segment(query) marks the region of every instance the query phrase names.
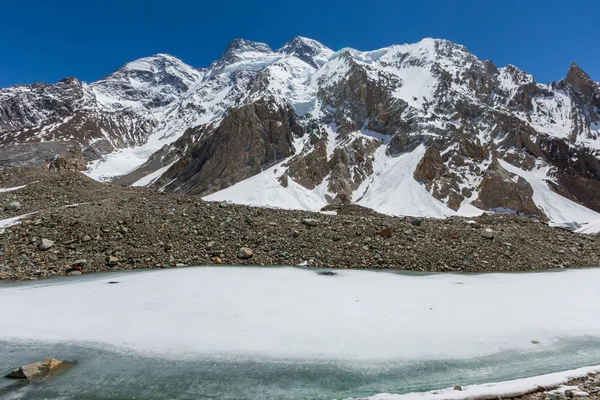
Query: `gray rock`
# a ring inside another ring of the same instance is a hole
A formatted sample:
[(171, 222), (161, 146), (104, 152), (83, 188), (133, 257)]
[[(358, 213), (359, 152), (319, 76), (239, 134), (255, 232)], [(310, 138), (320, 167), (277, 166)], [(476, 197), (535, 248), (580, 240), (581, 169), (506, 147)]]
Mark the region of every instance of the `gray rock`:
[(72, 270), (67, 273), (68, 276), (77, 276), (82, 275), (82, 272), (78, 270)]
[(253, 252), (250, 248), (244, 247), (243, 247), (239, 249), (237, 256), (241, 259), (249, 259), (253, 257)]
[(494, 237), (494, 231), (490, 228), (486, 228), (481, 232), (481, 236), (488, 239), (493, 239)]
[(71, 267), (75, 268), (76, 267), (83, 267), (87, 266), (88, 262), (88, 261), (84, 259), (80, 259), (75, 261), (71, 264)]
[(83, 242), (88, 242), (92, 240), (92, 239), (89, 235), (85, 235), (82, 239)]
[(110, 266), (114, 266), (118, 265), (119, 261), (120, 260), (116, 257), (112, 256), (108, 256), (107, 258), (106, 256), (106, 265)]
[(119, 233), (123, 234), (127, 234), (128, 232), (128, 228), (123, 226), (119, 226), (118, 231)]
[(21, 208), (22, 207), (20, 203), (15, 201), (6, 205), (4, 209), (6, 210), (4, 211), (19, 211)]
[(302, 223), (307, 226), (313, 227), (318, 225), (318, 220), (310, 218), (305, 218), (307, 219), (302, 219)]
[(39, 250), (45, 251), (49, 249), (54, 246), (55, 242), (51, 240), (47, 239), (42, 239), (38, 247)]

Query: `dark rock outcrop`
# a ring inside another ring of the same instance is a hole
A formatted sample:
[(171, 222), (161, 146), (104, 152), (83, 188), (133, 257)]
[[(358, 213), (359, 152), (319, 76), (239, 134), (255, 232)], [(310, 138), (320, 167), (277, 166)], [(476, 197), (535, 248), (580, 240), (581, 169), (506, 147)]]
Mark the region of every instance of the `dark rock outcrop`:
[(225, 188), (256, 174), (293, 154), (293, 141), (294, 131), (299, 129), (293, 110), (276, 107), (263, 101), (230, 110), (218, 126), (201, 126), (190, 131), (186, 135), (199, 137), (198, 141), (191, 146), (182, 159), (175, 163), (161, 178), (158, 186), (167, 184), (166, 190), (177, 193), (185, 193), (199, 195), (206, 195)]

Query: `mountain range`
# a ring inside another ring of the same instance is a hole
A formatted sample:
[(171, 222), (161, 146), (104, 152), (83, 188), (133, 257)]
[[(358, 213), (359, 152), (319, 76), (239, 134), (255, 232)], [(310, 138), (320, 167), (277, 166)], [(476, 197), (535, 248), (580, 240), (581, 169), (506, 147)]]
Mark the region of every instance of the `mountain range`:
[(49, 164), (58, 155), (94, 179), (122, 185), (147, 186), (166, 192), (201, 196), (208, 200), (316, 211), (330, 204), (357, 204), (386, 214), (433, 217), (474, 216), (486, 212), (514, 213), (586, 232), (600, 224), (600, 85), (573, 62), (564, 78), (545, 84), (511, 64), (500, 68), (489, 60), (482, 61), (462, 46), (439, 38), (363, 52), (348, 48), (335, 52), (313, 39), (296, 37), (277, 51), (262, 43), (238, 39), (231, 42), (222, 56), (206, 68), (195, 68), (172, 56), (162, 53), (134, 61), (97, 82), (87, 83), (71, 77), (53, 84), (38, 83), (0, 89), (0, 167)]

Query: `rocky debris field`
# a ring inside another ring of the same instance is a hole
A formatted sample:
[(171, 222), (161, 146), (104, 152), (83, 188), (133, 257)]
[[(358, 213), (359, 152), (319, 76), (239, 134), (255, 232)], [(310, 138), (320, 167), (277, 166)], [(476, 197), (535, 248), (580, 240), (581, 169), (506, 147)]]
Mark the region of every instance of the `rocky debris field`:
[(512, 215), (484, 215), (475, 219), (453, 218), (442, 220), (387, 216), (356, 206), (329, 206), (325, 213), (279, 210), (204, 201), (197, 197), (165, 194), (149, 189), (113, 186), (95, 182), (77, 171), (38, 169), (0, 168), (0, 188), (25, 187), (14, 191), (0, 192), (0, 221), (27, 214), (18, 224), (0, 229), (0, 279), (16, 280), (124, 269), (163, 268), (216, 264), (231, 265), (304, 265), (323, 268), (370, 268), (439, 272), (525, 271), (596, 266), (600, 265), (600, 236), (589, 236), (549, 227), (545, 223)]
[(571, 380), (566, 384), (554, 389), (549, 390), (541, 389), (539, 391), (515, 398), (515, 399), (526, 400), (566, 400), (574, 398), (593, 400), (600, 399), (600, 374), (589, 374), (588, 376)]

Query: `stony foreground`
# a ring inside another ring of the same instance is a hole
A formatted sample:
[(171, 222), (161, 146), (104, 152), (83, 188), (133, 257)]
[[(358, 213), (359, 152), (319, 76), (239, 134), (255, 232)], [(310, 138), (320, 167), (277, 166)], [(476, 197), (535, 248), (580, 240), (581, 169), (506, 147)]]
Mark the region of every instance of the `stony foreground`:
[(442, 272), (526, 271), (568, 267), (600, 266), (600, 236), (585, 236), (550, 227), (536, 220), (507, 215), (485, 215), (474, 219), (454, 218), (443, 220), (391, 217), (353, 206), (331, 207), (338, 215), (258, 208), (220, 203), (208, 203), (196, 197), (163, 194), (149, 189), (112, 186), (96, 182), (75, 171), (15, 168), (0, 170), (0, 188), (28, 185), (22, 189), (0, 193), (0, 220), (30, 213), (20, 224), (0, 230), (0, 279), (14, 280), (122, 269), (155, 268), (212, 264), (239, 265), (295, 265), (303, 263), (315, 267), (338, 268), (374, 268)]
[(561, 400), (575, 398), (594, 400), (595, 399), (600, 399), (600, 374), (589, 374), (587, 377), (574, 379), (554, 390), (540, 390), (533, 393), (518, 397), (514, 399), (531, 400)]

